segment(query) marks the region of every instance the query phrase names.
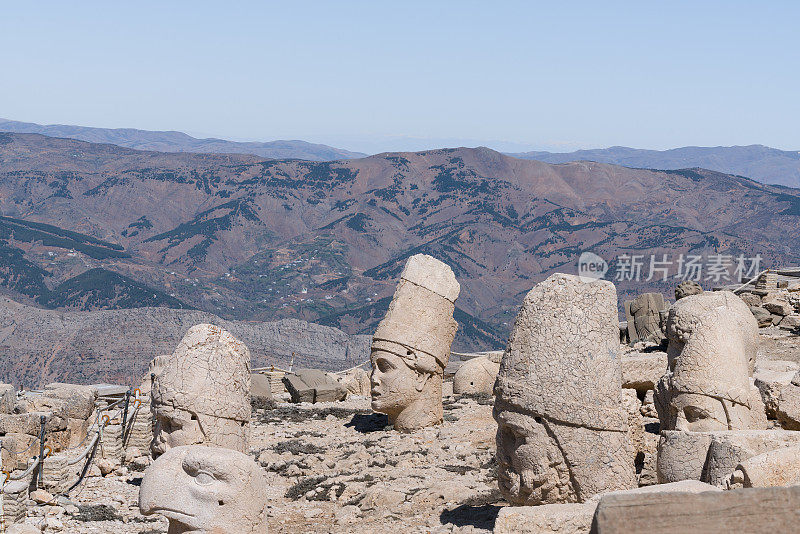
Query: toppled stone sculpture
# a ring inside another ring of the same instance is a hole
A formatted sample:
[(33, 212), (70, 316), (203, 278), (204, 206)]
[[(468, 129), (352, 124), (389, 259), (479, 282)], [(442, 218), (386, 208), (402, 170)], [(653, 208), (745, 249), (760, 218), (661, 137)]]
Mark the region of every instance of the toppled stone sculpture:
[(751, 430), (704, 432), (662, 431), (659, 441), (657, 459), (657, 476), (659, 484), (686, 480), (698, 480), (715, 485), (724, 485), (726, 480), (739, 464), (755, 456), (771, 451), (800, 445), (800, 432), (781, 430)]
[(155, 418), (154, 434), (151, 450), (152, 456), (157, 457), (173, 447), (198, 444), (228, 448), (242, 452), (247, 452), (251, 411), (250, 394), (251, 385), (250, 368), (250, 353), (246, 346), (222, 328), (208, 324), (199, 324), (189, 330), (170, 357), (158, 357), (151, 367), (153, 374), (151, 409)]
[(498, 476), (501, 493), (511, 504), (518, 505), (581, 502), (598, 493), (631, 488), (635, 486), (634, 457), (628, 434), (627, 414), (621, 404), (621, 389), (616, 291), (612, 283), (602, 280), (586, 282), (572, 275), (554, 274), (528, 293), (518, 314), (500, 368), (494, 391), (496, 397), (493, 414), (498, 424), (497, 436)]
[(675, 289), (675, 295), (676, 301), (688, 296), (704, 293), (700, 284), (695, 281), (691, 280), (685, 280), (677, 285)]
[(248, 456), (232, 449), (201, 446), (180, 446), (172, 448), (158, 458), (146, 471), (141, 484), (139, 496), (139, 510), (146, 516), (157, 513), (169, 519), (169, 534), (265, 534), (268, 530), (266, 513), (268, 488), (262, 469)]
[(462, 364), (456, 372), (453, 378), (453, 392), (457, 394), (480, 395), (488, 395), (492, 393), (493, 386), (499, 370), (499, 363), (494, 363), (486, 357), (476, 357), (468, 360)]
[(796, 446), (777, 449), (751, 457), (737, 465), (736, 471), (725, 481), (728, 489), (759, 487), (768, 487), (791, 486), (800, 484), (800, 447)]
[(344, 373), (340, 380), (342, 384), (347, 390), (349, 394), (363, 396), (370, 396), (370, 379), (369, 374), (364, 369), (357, 367), (358, 368), (351, 369)]
[(295, 403), (306, 402), (314, 403), (319, 402), (332, 402), (342, 400), (347, 397), (347, 389), (336, 377), (318, 369), (299, 369), (294, 372), (284, 374), (283, 382), (290, 395), (291, 402)]
[(661, 313), (665, 310), (664, 297), (659, 293), (645, 293), (638, 296), (632, 301), (625, 302), (625, 308), (628, 332), (628, 338), (630, 342), (643, 341), (660, 344), (664, 338), (661, 326)]
[(756, 403), (760, 401), (750, 383), (749, 377), (752, 373), (758, 345), (758, 333), (756, 321), (743, 301), (731, 292), (721, 291), (688, 296), (681, 299), (670, 309), (666, 327), (669, 344), (667, 352), (669, 369), (657, 385), (655, 399), (662, 430), (706, 431), (763, 428), (763, 412)]
[(442, 386), (443, 374), (449, 358), (450, 350), (457, 328), (453, 315), (460, 287), (451, 268), (444, 263), (430, 256), (419, 254), (411, 257), (406, 264), (386, 315), (379, 324), (374, 336), (371, 351), (372, 372), (371, 377), (372, 410), (386, 414), (396, 430), (406, 432), (441, 423), (443, 417), (442, 398)]

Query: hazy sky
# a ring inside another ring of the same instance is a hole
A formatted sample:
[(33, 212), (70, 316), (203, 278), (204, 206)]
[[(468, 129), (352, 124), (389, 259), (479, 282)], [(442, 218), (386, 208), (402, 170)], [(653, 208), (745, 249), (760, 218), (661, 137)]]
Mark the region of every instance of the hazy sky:
[(186, 131), (192, 134), (241, 140), (304, 139), (367, 152), (441, 145), (483, 144), (506, 150), (533, 148), (568, 150), (616, 145), (661, 149), (689, 145), (761, 144), (800, 151), (800, 1), (589, 2), (415, 1), (147, 2), (13, 2), (0, 0), (0, 117), (31, 122)]

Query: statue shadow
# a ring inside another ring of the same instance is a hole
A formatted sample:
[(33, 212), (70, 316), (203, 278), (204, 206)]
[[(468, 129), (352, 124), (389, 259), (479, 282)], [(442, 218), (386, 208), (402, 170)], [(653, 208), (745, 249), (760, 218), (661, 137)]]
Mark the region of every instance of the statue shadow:
[(472, 526), (476, 528), (493, 531), (497, 517), (502, 506), (497, 504), (484, 504), (480, 505), (462, 504), (451, 510), (445, 509), (440, 515), (440, 520), (443, 525), (448, 524), (452, 524), (458, 527)]
[(343, 426), (354, 429), (360, 433), (367, 433), (385, 430), (389, 424), (387, 414), (372, 413), (370, 414), (354, 414), (351, 420)]

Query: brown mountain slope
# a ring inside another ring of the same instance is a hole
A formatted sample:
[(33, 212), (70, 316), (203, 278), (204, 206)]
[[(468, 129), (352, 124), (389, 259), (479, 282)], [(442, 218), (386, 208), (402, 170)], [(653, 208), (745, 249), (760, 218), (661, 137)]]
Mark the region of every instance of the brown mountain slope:
[(264, 323), (241, 321), (226, 321), (212, 314), (195, 310), (147, 308), (85, 312), (45, 310), (23, 305), (0, 296), (0, 346), (3, 356), (0, 360), (0, 381), (35, 387), (54, 381), (88, 383), (106, 381), (123, 384), (139, 384), (151, 359), (158, 355), (171, 353), (190, 327), (202, 323), (213, 323), (227, 329), (245, 343), (251, 351), (253, 367), (272, 365), (288, 367), (295, 351), (295, 366), (315, 365), (335, 372), (356, 365), (368, 358), (370, 337), (366, 336), (349, 336), (340, 330), (290, 319)]
[[(133, 258), (83, 259), (84, 266), (113, 269), (166, 292), (188, 304), (230, 318), (266, 319), (296, 317), (340, 326), (350, 332), (370, 332), (381, 313), (405, 258), (416, 252), (429, 252), (452, 265), (463, 287), (459, 301), (463, 322), (456, 348), (499, 347), (523, 293), (554, 270), (574, 272), (579, 253), (590, 249), (609, 259), (622, 254), (705, 253), (762, 254), (766, 266), (800, 262), (800, 191), (762, 185), (745, 178), (697, 169), (659, 172), (584, 162), (556, 165), (512, 158), (484, 148), (386, 154), (340, 162), (266, 161), (231, 156), (121, 152), (118, 158), (108, 146), (35, 136), (5, 134), (0, 139), (0, 208), (9, 216), (53, 224), (122, 245)], [(649, 288), (670, 292), (674, 282), (619, 285), (622, 293)], [(58, 170), (77, 152), (69, 174)], [(35, 261), (51, 262), (57, 272), (62, 263), (43, 257)]]

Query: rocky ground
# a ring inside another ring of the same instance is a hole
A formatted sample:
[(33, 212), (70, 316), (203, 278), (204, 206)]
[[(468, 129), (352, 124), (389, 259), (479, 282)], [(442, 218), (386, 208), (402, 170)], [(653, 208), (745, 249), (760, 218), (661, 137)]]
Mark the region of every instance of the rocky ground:
[[(491, 414), (492, 397), (444, 396), (444, 421), (441, 426), (412, 434), (400, 434), (388, 428), (385, 416), (371, 413), (368, 397), (352, 396), (343, 402), (294, 405), (280, 401), (275, 409), (254, 409), (251, 454), (267, 471), (271, 490), (270, 533), (326, 532), (389, 532), (396, 527), (406, 532), (491, 532), (499, 508), (505, 505), (498, 492), (494, 463), (496, 426)], [(32, 506), (28, 523), (44, 526), (44, 532), (146, 534), (167, 533), (167, 521), (158, 517), (143, 517), (138, 513), (137, 500), (142, 474), (123, 468), (105, 477), (93, 476), (70, 495), (71, 504)], [(800, 338), (777, 328), (762, 329), (759, 360), (788, 360), (800, 363)]]
[[(343, 402), (293, 405), (283, 401), (273, 410), (254, 410), (251, 454), (266, 469), (274, 503), (270, 511), (270, 533), (323, 532), (387, 532), (399, 527), (411, 532), (490, 532), (502, 501), (497, 489), (494, 461), (494, 437), (496, 426), (491, 415), (491, 398), (445, 397), (444, 421), (441, 426), (413, 434), (401, 434), (391, 430), (385, 416), (371, 413), (368, 397), (352, 396)], [(41, 506), (31, 511), (38, 516), (28, 521), (41, 524), (47, 516), (45, 532), (145, 534), (167, 533), (167, 523), (159, 517), (141, 517), (136, 504), (142, 472), (126, 473), (124, 469), (104, 477), (90, 477), (82, 488), (69, 496), (75, 506)]]

